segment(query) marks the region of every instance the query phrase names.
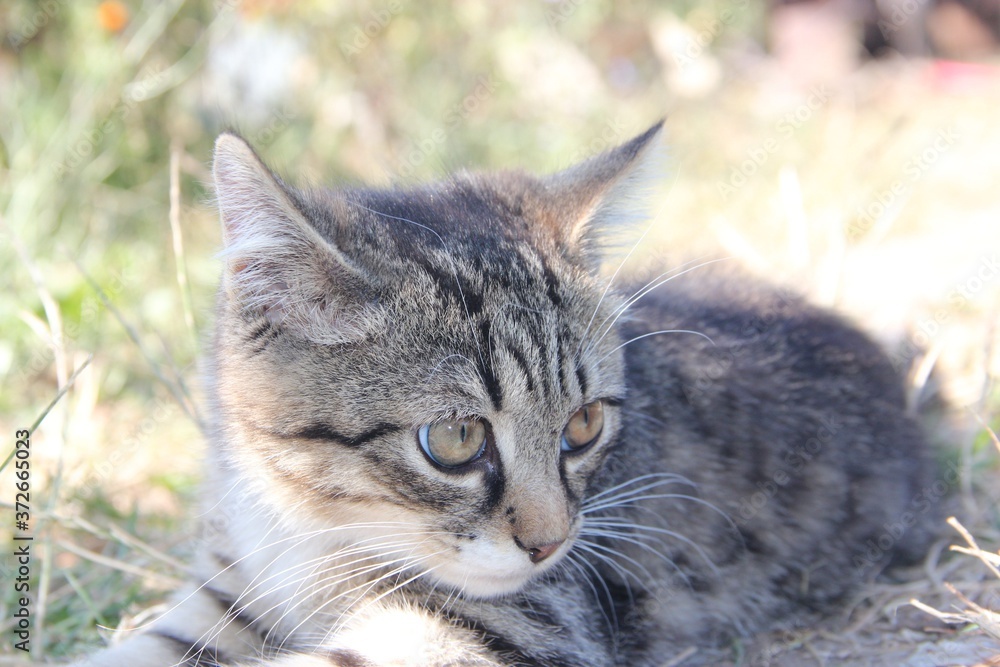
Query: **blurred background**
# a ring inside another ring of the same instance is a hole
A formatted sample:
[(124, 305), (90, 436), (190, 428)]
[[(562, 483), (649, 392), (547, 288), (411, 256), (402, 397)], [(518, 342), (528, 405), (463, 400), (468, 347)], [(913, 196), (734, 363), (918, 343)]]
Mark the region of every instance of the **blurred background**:
[[(625, 270), (722, 256), (848, 313), (884, 343), (907, 378), (912, 404), (927, 408), (945, 461), (959, 472), (952, 487), (964, 521), (987, 549), (996, 550), (1000, 528), (997, 444), (1000, 296), (1000, 5), (997, 0), (831, 0), (824, 2), (593, 0), (486, 2), (219, 0), (106, 1), (4, 0), (0, 8), (0, 298), (0, 423), (3, 427), (0, 544), (10, 546), (15, 480), (10, 462), (15, 430), (41, 422), (32, 434), (32, 619), (31, 655), (14, 649), (14, 562), (0, 558), (0, 661), (45, 661), (104, 641), (139, 624), (184, 573), (201, 470), (199, 352), (210, 330), (221, 233), (211, 204), (210, 157), (213, 139), (225, 128), (237, 128), (278, 172), (301, 185), (420, 183), (459, 168), (555, 170), (626, 140), (666, 116), (669, 159), (653, 192), (652, 225)], [(873, 618), (895, 629), (896, 611), (915, 593), (946, 607), (956, 601), (941, 585), (946, 577), (972, 600), (1000, 609), (999, 583), (976, 560), (955, 561), (942, 554), (916, 589), (877, 589), (866, 602)], [(963, 637), (941, 626), (910, 643), (940, 645)], [(925, 613), (911, 624), (921, 628), (935, 619)]]

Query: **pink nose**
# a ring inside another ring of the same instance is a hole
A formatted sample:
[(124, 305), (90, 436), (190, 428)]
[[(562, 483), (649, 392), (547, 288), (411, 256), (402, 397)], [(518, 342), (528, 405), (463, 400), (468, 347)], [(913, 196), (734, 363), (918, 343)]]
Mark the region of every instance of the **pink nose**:
[(527, 552), (532, 563), (540, 563), (550, 556), (560, 547), (564, 540), (536, 546), (525, 546), (519, 539), (515, 537), (515, 542), (519, 547)]

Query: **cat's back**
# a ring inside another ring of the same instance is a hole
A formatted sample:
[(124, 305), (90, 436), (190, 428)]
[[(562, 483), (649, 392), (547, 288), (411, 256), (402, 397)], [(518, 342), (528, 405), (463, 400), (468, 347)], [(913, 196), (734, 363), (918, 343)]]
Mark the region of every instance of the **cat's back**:
[[(848, 400), (854, 396), (873, 397), (899, 411), (905, 410), (905, 397), (900, 370), (894, 367), (880, 346), (858, 327), (832, 311), (812, 305), (792, 289), (768, 284), (734, 268), (701, 267), (676, 270), (653, 282), (641, 281), (624, 289), (628, 293), (641, 295), (623, 317), (622, 334), (625, 340), (655, 331), (674, 331), (678, 333), (652, 336), (625, 347), (628, 360), (654, 364), (668, 375), (678, 373), (686, 379), (685, 388), (688, 397), (741, 388), (777, 397), (796, 398), (824, 409), (854, 410), (866, 408)], [(830, 397), (840, 396), (843, 400), (831, 406)]]
[[(626, 311), (622, 329), (628, 390), (621, 440), (629, 445), (615, 450), (608, 467), (607, 486), (624, 483), (640, 469), (651, 475), (678, 475), (689, 481), (652, 486), (610, 512), (636, 524), (651, 523), (659, 532), (635, 529), (643, 545), (632, 544), (628, 554), (673, 584), (655, 596), (651, 609), (668, 619), (667, 626), (703, 634), (749, 632), (789, 612), (819, 610), (878, 573), (890, 562), (916, 559), (926, 550), (937, 499), (925, 497), (934, 484), (932, 456), (919, 426), (906, 411), (902, 378), (876, 343), (842, 318), (808, 303), (790, 291), (772, 287), (732, 271), (695, 269), (647, 292)], [(656, 283), (638, 282), (622, 291), (638, 295)], [(747, 597), (746, 585), (760, 591)]]

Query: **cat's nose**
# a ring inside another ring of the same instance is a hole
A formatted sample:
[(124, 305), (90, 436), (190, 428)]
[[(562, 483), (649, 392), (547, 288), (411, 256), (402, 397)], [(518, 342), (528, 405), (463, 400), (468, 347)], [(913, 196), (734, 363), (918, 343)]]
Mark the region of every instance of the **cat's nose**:
[(527, 552), (532, 563), (540, 563), (550, 556), (560, 547), (564, 540), (538, 545), (527, 546), (522, 543), (518, 537), (514, 538), (516, 545)]

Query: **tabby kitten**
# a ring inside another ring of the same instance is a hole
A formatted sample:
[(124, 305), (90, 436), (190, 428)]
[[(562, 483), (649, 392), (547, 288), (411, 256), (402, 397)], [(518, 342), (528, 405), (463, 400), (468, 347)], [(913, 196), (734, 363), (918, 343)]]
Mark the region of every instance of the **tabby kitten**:
[(689, 645), (699, 649), (685, 664), (712, 663), (727, 640), (826, 609), (891, 562), (918, 558), (929, 537), (924, 520), (892, 533), (892, 548), (870, 551), (933, 481), (928, 449), (916, 424), (905, 414), (902, 384), (877, 346), (846, 322), (781, 291), (701, 268), (682, 267), (632, 286), (601, 274), (602, 244), (609, 230), (634, 218), (632, 206), (661, 138), (658, 124), (626, 144), (553, 176), (461, 173), (437, 184), (399, 189), (298, 190), (275, 177), (241, 138), (227, 133), (216, 141), (214, 176), (223, 226), (226, 262), (210, 364), (212, 450), (205, 539), (194, 583), (150, 630), (92, 658), (104, 666), (231, 666), (660, 665)]

